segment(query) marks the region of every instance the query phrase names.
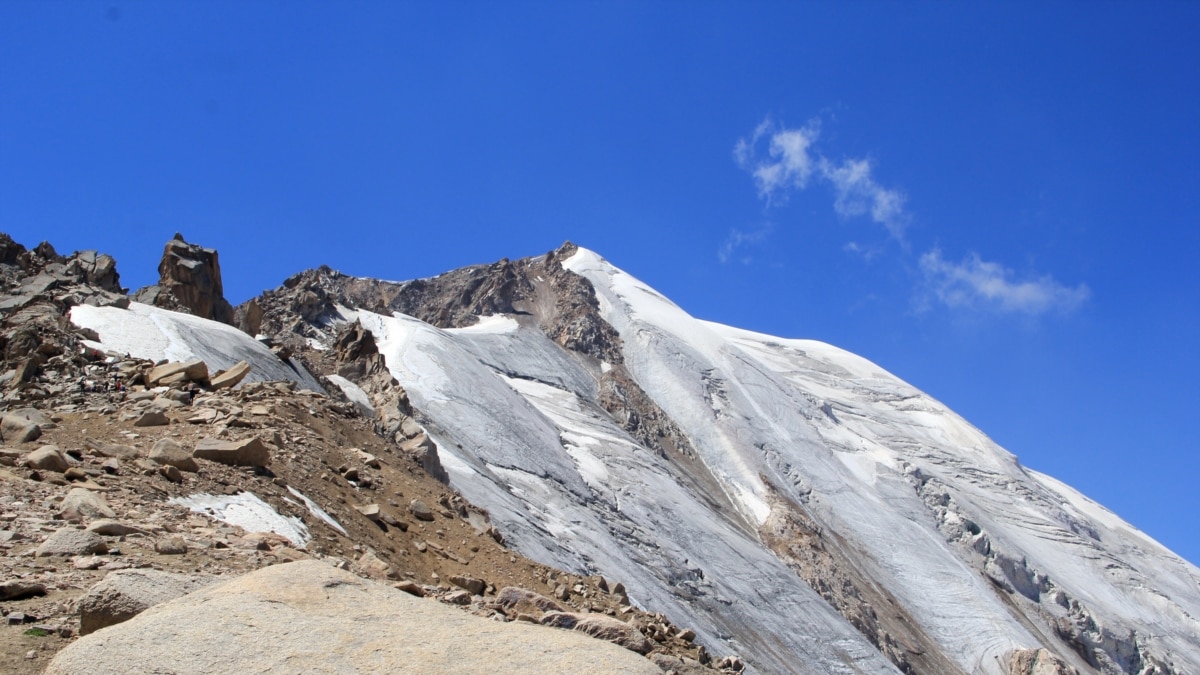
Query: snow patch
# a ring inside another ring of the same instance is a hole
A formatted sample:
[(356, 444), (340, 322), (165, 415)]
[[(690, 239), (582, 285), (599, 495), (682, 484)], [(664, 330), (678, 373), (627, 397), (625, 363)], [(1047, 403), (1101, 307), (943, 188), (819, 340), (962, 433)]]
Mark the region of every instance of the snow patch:
[(345, 395), (359, 410), (364, 417), (371, 418), (375, 417), (375, 410), (372, 404), (369, 396), (363, 389), (353, 382), (337, 374), (330, 374), (325, 377), (338, 387)]
[(286, 538), (298, 548), (304, 548), (311, 539), (308, 529), (298, 518), (281, 516), (270, 504), (263, 501), (251, 492), (243, 492), (236, 495), (226, 495), (218, 496), (201, 493), (186, 497), (177, 497), (170, 499), (169, 503), (185, 506), (192, 511), (223, 522), (240, 527), (249, 532), (274, 533)]
[(454, 333), (473, 333), (502, 334), (511, 333), (517, 330), (519, 326), (518, 322), (511, 317), (503, 315), (490, 315), (479, 317), (477, 323), (471, 326), (447, 329), (447, 332)]
[(344, 536), (348, 536), (343, 527), (331, 516), (305, 495), (291, 486), (286, 487), (290, 493), (302, 500), (308, 510), (328, 525), (339, 532)]
[(165, 359), (174, 361), (203, 360), (211, 372), (227, 369), (243, 360), (252, 366), (245, 382), (291, 380), (301, 388), (319, 392), (325, 391), (318, 381), (299, 364), (282, 361), (261, 343), (232, 326), (190, 315), (132, 302), (127, 309), (78, 305), (70, 309), (69, 318), (75, 325), (96, 331), (100, 338), (99, 343), (90, 345), (101, 351), (111, 351), (154, 361)]

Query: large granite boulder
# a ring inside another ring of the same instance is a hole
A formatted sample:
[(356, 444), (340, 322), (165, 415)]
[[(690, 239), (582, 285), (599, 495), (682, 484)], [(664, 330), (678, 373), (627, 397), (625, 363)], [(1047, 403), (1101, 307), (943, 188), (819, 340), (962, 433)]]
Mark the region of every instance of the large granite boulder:
[(559, 631), (520, 622), (498, 623), (361, 578), (318, 561), (303, 561), (268, 567), (153, 607), (131, 619), (79, 639), (58, 653), (47, 669), (46, 674), (83, 673), (124, 675), (131, 672), (207, 673), (216, 672), (294, 673), (298, 672), (493, 673), (661, 673), (653, 662), (621, 647), (572, 631)]

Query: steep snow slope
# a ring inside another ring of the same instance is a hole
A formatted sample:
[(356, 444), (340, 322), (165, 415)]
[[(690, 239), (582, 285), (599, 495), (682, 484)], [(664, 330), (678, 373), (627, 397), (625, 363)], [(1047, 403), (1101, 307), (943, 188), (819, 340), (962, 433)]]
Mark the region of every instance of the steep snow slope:
[(879, 653), (770, 552), (765, 550), (739, 519), (715, 508), (716, 499), (691, 491), (669, 462), (637, 443), (594, 404), (595, 375), (540, 333), (511, 321), (489, 320), (473, 328), (443, 331), (411, 318), (343, 311), (372, 331), (393, 375), (402, 383), (439, 445), (439, 454), (453, 485), (474, 503), (485, 505), (509, 542), (529, 556), (567, 569), (604, 574), (622, 581), (635, 601), (668, 614), (676, 623), (695, 627), (712, 650), (748, 654), (768, 672), (895, 672)]
[(165, 358), (177, 361), (196, 359), (204, 360), (211, 370), (225, 369), (245, 359), (252, 367), (245, 381), (292, 380), (304, 389), (323, 391), (322, 386), (301, 365), (281, 360), (262, 344), (232, 326), (190, 315), (133, 302), (128, 309), (79, 305), (71, 308), (69, 318), (75, 325), (95, 330), (100, 338), (97, 348), (125, 353), (135, 357), (156, 360)]
[(1173, 665), (1178, 672), (1200, 672), (1200, 571), (1061, 484), (1022, 468), (1013, 456), (938, 403), (862, 358), (814, 341), (784, 340), (694, 320), (660, 295), (588, 251), (580, 250), (563, 265), (592, 281), (604, 316), (622, 336), (627, 364), (637, 381), (682, 427), (746, 513), (762, 522), (764, 501), (771, 489), (785, 491), (825, 527), (854, 543), (871, 577), (901, 599), (925, 630), (962, 669), (973, 672), (997, 670), (1007, 649), (1043, 644), (1055, 650), (1056, 631), (1086, 657), (1073, 659), (1077, 666), (1132, 671)]
[[(653, 290), (589, 252), (580, 249), (561, 264), (593, 284), (602, 316), (620, 335), (622, 363), (607, 363), (564, 349), (540, 332), (530, 315), (487, 317), (468, 329), (439, 330), (413, 318), (344, 310), (374, 333), (388, 365), (432, 430), (454, 487), (488, 509), (507, 538), (527, 555), (582, 572), (600, 572), (624, 580), (635, 600), (665, 612), (677, 623), (696, 626), (711, 650), (740, 652), (764, 672), (878, 671), (892, 668), (860, 635), (867, 635), (897, 663), (921, 672), (1007, 672), (1013, 650), (1045, 647), (1084, 672), (1199, 672), (1200, 571), (1061, 484), (1021, 467), (1015, 458), (945, 407), (866, 360), (819, 342), (774, 338), (694, 319)], [(615, 373), (628, 375), (685, 436), (689, 447), (677, 457), (638, 442), (599, 403), (599, 392)], [(809, 583), (841, 611), (830, 611)]]

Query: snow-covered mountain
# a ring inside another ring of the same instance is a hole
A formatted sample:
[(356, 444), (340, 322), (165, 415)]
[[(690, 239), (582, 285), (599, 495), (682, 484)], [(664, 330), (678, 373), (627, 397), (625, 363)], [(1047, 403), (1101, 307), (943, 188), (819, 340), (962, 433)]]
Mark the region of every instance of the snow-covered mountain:
[[(760, 672), (847, 673), (871, 672), (970, 673), (1057, 672), (1198, 673), (1200, 665), (1200, 570), (1068, 486), (1029, 469), (948, 408), (866, 360), (821, 342), (777, 338), (695, 319), (660, 294), (590, 251), (568, 245), (544, 256), (459, 270), (432, 279), (400, 283), (351, 278), (323, 268), (299, 275), (253, 302), (265, 331), (291, 335), (297, 346), (334, 350), (338, 334), (354, 323), (370, 332), (386, 367), (435, 441), (449, 483), (489, 515), (508, 543), (529, 557), (572, 571), (620, 579), (634, 602), (689, 627), (715, 653), (738, 653)], [(191, 317), (183, 330), (136, 302), (130, 310), (79, 308), (71, 320), (96, 330), (103, 346), (129, 350), (116, 312), (137, 315), (136, 344), (171, 345), (173, 359), (208, 348), (277, 365), (271, 352), (229, 326)], [(328, 380), (362, 403), (375, 390), (357, 373), (345, 369)], [(302, 366), (280, 374), (309, 384)]]

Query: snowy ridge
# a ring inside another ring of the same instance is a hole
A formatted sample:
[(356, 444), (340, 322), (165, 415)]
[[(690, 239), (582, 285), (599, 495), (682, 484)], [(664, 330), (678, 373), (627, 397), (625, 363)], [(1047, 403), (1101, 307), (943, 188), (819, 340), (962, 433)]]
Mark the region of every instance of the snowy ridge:
[(265, 346), (232, 326), (187, 314), (171, 311), (132, 301), (127, 309), (78, 305), (71, 308), (69, 316), (74, 325), (95, 330), (101, 339), (93, 347), (157, 361), (165, 358), (175, 361), (204, 360), (212, 372), (229, 368), (244, 359), (252, 366), (245, 382), (291, 380), (302, 388), (314, 391), (325, 391), (316, 379), (300, 365), (282, 361)]

